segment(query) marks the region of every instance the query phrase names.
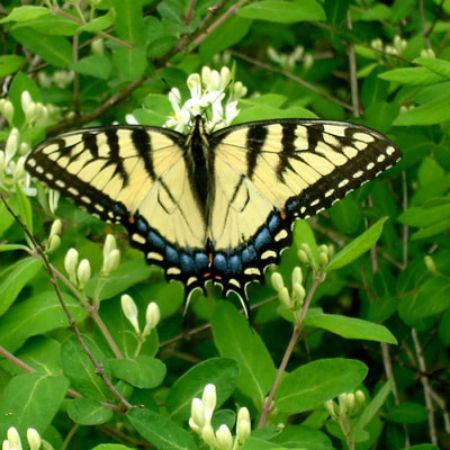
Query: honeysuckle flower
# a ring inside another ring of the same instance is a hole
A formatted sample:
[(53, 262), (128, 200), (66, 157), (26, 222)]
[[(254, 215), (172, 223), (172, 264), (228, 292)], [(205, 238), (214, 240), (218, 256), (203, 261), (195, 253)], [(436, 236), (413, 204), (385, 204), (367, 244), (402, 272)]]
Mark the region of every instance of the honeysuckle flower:
[(27, 440), (29, 444), (30, 448), (30, 450), (39, 450), (41, 446), (42, 442), (42, 440), (38, 432), (33, 428), (28, 428), (27, 431)]
[(137, 334), (140, 334), (140, 329), (138, 321), (138, 310), (136, 305), (133, 299), (127, 294), (121, 295), (121, 307), (123, 312), (125, 316), (132, 326)]
[(237, 416), (236, 425), (236, 435), (239, 442), (243, 443), (251, 433), (251, 423), (249, 410), (245, 407), (241, 407), (238, 412)]
[(77, 273), (78, 284), (81, 289), (83, 289), (91, 277), (91, 267), (89, 261), (86, 259), (82, 259), (84, 260), (81, 260), (78, 266)]
[(103, 276), (109, 275), (112, 271), (116, 270), (119, 265), (120, 261), (120, 250), (118, 250), (115, 238), (112, 234), (108, 234), (105, 239), (103, 250), (103, 262), (101, 272)]
[(215, 437), (217, 442), (217, 443), (221, 450), (231, 450), (233, 446), (233, 437), (231, 432), (227, 425), (223, 424), (217, 429)]
[(53, 189), (49, 189), (48, 194), (48, 200), (49, 208), (53, 215), (56, 211), (58, 207), (60, 195), (59, 191)]

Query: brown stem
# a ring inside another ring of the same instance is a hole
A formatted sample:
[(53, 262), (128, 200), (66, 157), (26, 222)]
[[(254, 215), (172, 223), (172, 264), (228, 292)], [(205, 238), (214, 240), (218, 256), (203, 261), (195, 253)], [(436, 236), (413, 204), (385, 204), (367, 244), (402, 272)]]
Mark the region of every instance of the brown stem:
[(26, 226), (16, 214), (12, 210), (3, 195), (0, 193), (0, 198), (8, 211), (20, 226), (32, 244), (35, 250), (41, 258), (47, 271), (50, 276), (50, 281), (54, 288), (57, 297), (67, 319), (69, 326), (73, 331), (80, 345), (84, 352), (88, 357), (95, 369), (96, 374), (100, 377), (107, 388), (113, 396), (121, 405), (121, 409), (125, 412), (133, 407), (121, 394), (115, 387), (107, 375), (102, 365), (97, 360), (85, 342), (80, 330), (76, 324), (76, 322), (64, 299), (58, 283), (58, 279), (57, 275), (49, 261), (47, 255)]
[[(349, 41), (348, 46), (349, 69), (350, 73), (350, 81), (352, 104), (352, 111), (354, 117), (360, 117), (360, 107), (359, 98), (358, 85), (356, 65), (356, 59), (355, 52), (353, 44)], [(352, 23), (350, 11), (347, 14), (346, 22), (348, 30), (352, 31)]]
[(289, 342), (287, 346), (270, 391), (269, 395), (264, 403), (263, 409), (257, 426), (258, 429), (262, 429), (265, 425), (274, 399), (280, 384), (290, 358), (303, 329), (303, 322), (315, 292), (317, 288), (324, 278), (322, 272), (318, 272), (314, 278), (300, 313), (300, 315), (295, 325)]

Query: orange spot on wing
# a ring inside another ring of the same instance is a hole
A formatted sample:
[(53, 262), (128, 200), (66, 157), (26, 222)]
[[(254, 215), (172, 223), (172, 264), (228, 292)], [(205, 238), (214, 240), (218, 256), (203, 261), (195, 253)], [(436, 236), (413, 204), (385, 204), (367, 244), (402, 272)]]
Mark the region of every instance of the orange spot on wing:
[(128, 217), (128, 221), (130, 224), (134, 224), (135, 222), (135, 216), (131, 215)]
[(286, 220), (287, 218), (287, 213), (285, 211), (281, 211), (280, 214), (280, 216), (282, 220)]

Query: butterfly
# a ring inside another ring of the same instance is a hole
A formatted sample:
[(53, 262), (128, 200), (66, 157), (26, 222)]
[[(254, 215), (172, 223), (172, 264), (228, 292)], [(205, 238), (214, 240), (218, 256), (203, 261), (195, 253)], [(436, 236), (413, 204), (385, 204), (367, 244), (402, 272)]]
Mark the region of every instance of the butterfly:
[(307, 218), (329, 207), (350, 192), (392, 166), (402, 157), (399, 149), (382, 134), (362, 126), (341, 122), (318, 120), (281, 119), (250, 122), (231, 126), (209, 133), (205, 129), (204, 118), (196, 116), (187, 135), (165, 128), (146, 126), (114, 126), (82, 129), (49, 139), (33, 151), (27, 158), (26, 167), (29, 172), (52, 188), (58, 190), (104, 220), (121, 223), (128, 230), (131, 244), (143, 252), (148, 263), (162, 267), (168, 280), (175, 279), (184, 283), (187, 304), (195, 290), (205, 291), (205, 284), (210, 281), (223, 286), (225, 296), (230, 290), (236, 293), (248, 315), (247, 285), (252, 281), (264, 282), (264, 271), (267, 266), (279, 263), (281, 251), (292, 243), (292, 226), (297, 218)]

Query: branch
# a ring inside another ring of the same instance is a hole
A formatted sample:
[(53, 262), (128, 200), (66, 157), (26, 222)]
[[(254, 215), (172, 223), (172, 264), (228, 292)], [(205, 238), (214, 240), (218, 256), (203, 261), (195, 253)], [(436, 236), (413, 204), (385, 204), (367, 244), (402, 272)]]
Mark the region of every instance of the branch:
[(295, 325), (289, 342), (287, 346), (281, 362), (276, 374), (275, 379), (271, 388), (269, 395), (264, 403), (263, 409), (257, 426), (258, 429), (262, 429), (266, 423), (268, 415), (272, 407), (272, 404), (280, 384), (290, 358), (297, 343), (303, 329), (303, 322), (315, 292), (320, 283), (323, 281), (323, 276), (322, 272), (318, 272), (314, 277), (313, 281), (301, 310), (300, 315)]
[(4, 194), (0, 194), (0, 198), (5, 207), (22, 229), (34, 248), (36, 252), (41, 258), (47, 271), (50, 276), (50, 281), (53, 286), (58, 299), (66, 317), (69, 325), (75, 334), (78, 341), (84, 352), (88, 357), (95, 369), (96, 374), (102, 379), (105, 385), (113, 396), (119, 403), (123, 411), (126, 412), (133, 407), (114, 386), (104, 370), (103, 366), (98, 361), (87, 345), (79, 329), (73, 316), (64, 300), (63, 295), (59, 287), (57, 275), (49, 261), (47, 255), (26, 226), (16, 214), (12, 210), (3, 195)]

